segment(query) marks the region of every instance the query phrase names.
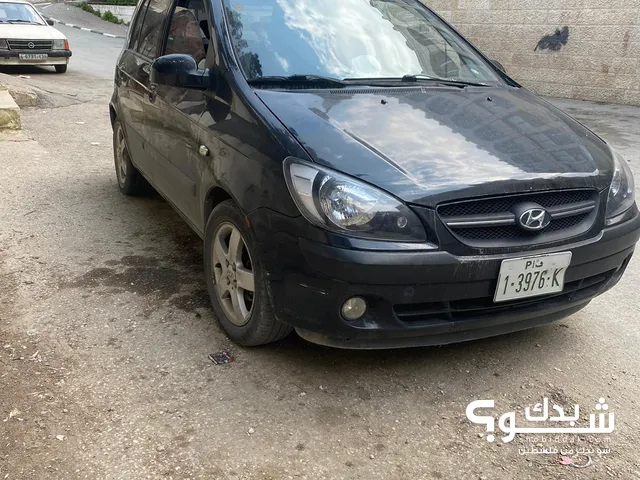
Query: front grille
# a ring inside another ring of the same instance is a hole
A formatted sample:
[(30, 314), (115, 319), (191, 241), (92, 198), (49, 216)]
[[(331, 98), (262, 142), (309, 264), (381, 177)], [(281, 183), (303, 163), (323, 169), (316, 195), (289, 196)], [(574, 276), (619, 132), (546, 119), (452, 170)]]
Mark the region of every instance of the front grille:
[[(578, 190), (555, 191), (468, 200), (439, 205), (437, 211), (439, 217), (453, 235), (463, 243), (473, 247), (494, 248), (521, 246), (554, 242), (584, 234), (592, 228), (598, 215), (599, 195), (596, 190), (582, 189)], [(542, 230), (535, 232), (525, 230), (518, 224), (515, 213), (519, 206), (532, 204), (545, 208), (550, 215), (551, 220), (548, 226)]]
[(523, 202), (531, 202), (536, 203), (545, 208), (567, 205), (588, 201), (594, 198), (594, 194), (598, 194), (593, 190), (571, 190), (567, 191), (557, 191), (492, 198), (452, 203), (438, 207), (438, 213), (443, 217), (463, 216), (482, 215), (495, 213), (508, 212), (516, 205)]
[(395, 314), (399, 320), (411, 323), (436, 323), (472, 320), (499, 315), (507, 312), (515, 314), (523, 310), (534, 308), (539, 304), (548, 307), (553, 303), (565, 303), (590, 298), (598, 294), (603, 287), (610, 281), (619, 269), (615, 269), (608, 272), (598, 275), (571, 282), (566, 284), (563, 292), (554, 294), (496, 304), (491, 297), (420, 304), (410, 304), (394, 305)]
[[(52, 40), (7, 40), (8, 45), (10, 50), (32, 51), (37, 50), (52, 50), (52, 46), (53, 42)], [(33, 47), (30, 46), (33, 45)]]
[(546, 230), (548, 232), (561, 231), (570, 229), (579, 225), (585, 221), (589, 215), (587, 214), (582, 214), (576, 216), (563, 218), (552, 222)]
[[(532, 233), (524, 231), (519, 227), (514, 225), (508, 226), (501, 226), (481, 228), (460, 228), (455, 230), (455, 234), (463, 239), (483, 241), (520, 239), (525, 240), (528, 238), (535, 241), (539, 234)], [(546, 233), (562, 231), (571, 229), (583, 223), (589, 214), (583, 214), (572, 217), (568, 217), (553, 221), (550, 224), (545, 230)]]

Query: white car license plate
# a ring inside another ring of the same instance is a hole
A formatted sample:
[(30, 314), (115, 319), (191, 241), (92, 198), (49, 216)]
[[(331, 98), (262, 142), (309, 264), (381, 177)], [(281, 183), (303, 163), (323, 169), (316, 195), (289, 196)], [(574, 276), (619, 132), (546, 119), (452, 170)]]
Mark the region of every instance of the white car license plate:
[(571, 262), (572, 256), (571, 252), (553, 254), (519, 258), (506, 260), (502, 262), (494, 299), (496, 303), (512, 300), (544, 295), (563, 291), (565, 273)]
[(48, 58), (48, 54), (19, 54), (19, 59), (24, 60), (44, 60)]

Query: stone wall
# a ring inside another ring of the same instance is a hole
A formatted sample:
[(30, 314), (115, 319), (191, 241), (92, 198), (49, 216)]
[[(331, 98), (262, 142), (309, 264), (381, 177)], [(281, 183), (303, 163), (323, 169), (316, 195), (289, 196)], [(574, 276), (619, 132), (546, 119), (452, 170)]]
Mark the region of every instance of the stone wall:
[(500, 61), (510, 75), (524, 86), (542, 95), (635, 105), (640, 106), (640, 0), (422, 0), (452, 24), (487, 55)]
[(96, 2), (92, 2), (91, 5), (94, 9), (99, 10), (102, 14), (106, 11), (110, 11), (113, 15), (122, 20), (127, 26), (131, 21), (131, 20), (137, 6), (110, 5), (104, 5)]

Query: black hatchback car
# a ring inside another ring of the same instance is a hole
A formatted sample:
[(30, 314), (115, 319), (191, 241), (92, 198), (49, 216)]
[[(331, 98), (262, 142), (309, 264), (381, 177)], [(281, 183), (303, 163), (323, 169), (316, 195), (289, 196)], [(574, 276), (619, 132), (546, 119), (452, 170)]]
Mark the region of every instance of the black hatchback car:
[(115, 73), (115, 91), (110, 105), (118, 185), (124, 194), (140, 194), (151, 183), (203, 239), (206, 280), (216, 316), (228, 337), (245, 346), (276, 341), (294, 330), (312, 342), (344, 348), (378, 348), (442, 344), (480, 338), (539, 326), (573, 314), (620, 281), (640, 236), (640, 217), (634, 199), (634, 185), (629, 166), (606, 142), (565, 114), (516, 83), (443, 20), (417, 0), (141, 0)]

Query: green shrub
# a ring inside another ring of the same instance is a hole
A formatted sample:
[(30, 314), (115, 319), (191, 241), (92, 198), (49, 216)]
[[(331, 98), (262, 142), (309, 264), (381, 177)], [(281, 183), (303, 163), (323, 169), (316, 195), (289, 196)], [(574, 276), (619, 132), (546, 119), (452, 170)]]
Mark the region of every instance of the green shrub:
[(137, 6), (137, 0), (92, 0), (89, 2), (95, 4), (110, 5), (133, 6)]
[(123, 22), (109, 11), (107, 9), (102, 15), (102, 19), (109, 22), (117, 24), (119, 24), (123, 23)]
[[(77, 6), (85, 11), (95, 15), (101, 18), (106, 21), (117, 24), (123, 24), (124, 22), (113, 14), (112, 12), (108, 10), (103, 13), (98, 10), (93, 8), (87, 1), (84, 1)], [(124, 0), (112, 0), (115, 1), (126, 1)]]
[(96, 10), (90, 5), (85, 1), (81, 2), (78, 7), (85, 11), (91, 13), (95, 15), (99, 15), (99, 12)]

